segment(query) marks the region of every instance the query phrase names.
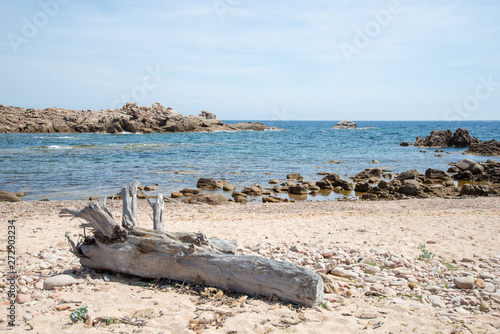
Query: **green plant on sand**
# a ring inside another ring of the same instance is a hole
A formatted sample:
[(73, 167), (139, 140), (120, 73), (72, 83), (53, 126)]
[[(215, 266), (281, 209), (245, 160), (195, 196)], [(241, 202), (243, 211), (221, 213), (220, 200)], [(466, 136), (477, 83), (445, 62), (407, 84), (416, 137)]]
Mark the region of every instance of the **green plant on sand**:
[(428, 261), (432, 259), (435, 255), (435, 254), (426, 249), (426, 245), (424, 244), (420, 244), (418, 247), (419, 250), (421, 250), (422, 254), (419, 255), (419, 259)]

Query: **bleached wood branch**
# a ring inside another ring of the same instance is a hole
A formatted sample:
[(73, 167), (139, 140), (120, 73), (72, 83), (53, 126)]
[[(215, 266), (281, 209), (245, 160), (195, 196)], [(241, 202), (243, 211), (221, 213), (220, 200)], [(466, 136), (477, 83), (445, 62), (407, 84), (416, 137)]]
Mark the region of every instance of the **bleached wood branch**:
[(122, 187), (120, 194), (122, 197), (123, 204), (122, 227), (130, 230), (136, 225), (137, 221), (137, 188), (140, 182), (136, 181), (131, 183), (126, 187)]

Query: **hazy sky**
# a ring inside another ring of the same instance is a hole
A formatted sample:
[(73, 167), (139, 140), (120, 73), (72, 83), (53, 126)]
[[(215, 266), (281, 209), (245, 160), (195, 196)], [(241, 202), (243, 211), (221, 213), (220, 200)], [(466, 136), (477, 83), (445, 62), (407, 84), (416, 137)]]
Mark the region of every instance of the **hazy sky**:
[(76, 109), (104, 109), (120, 107), (128, 101), (144, 105), (159, 102), (184, 114), (198, 114), (202, 109), (215, 113), (219, 119), (332, 120), (451, 120), (500, 119), (500, 2), (481, 0), (472, 1), (410, 0), (373, 1), (361, 0), (278, 0), (274, 1), (222, 0), (169, 1), (163, 0), (124, 1), (92, 0), (43, 0), (37, 1), (1, 0), (0, 5), (0, 104), (37, 108), (58, 107)]

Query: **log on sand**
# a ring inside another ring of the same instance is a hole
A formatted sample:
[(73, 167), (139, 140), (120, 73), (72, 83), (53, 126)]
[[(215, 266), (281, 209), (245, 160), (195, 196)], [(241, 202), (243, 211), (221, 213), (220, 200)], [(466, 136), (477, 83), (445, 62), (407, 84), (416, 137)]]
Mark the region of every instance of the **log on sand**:
[[(182, 232), (165, 232), (163, 225), (163, 213), (164, 207), (161, 201), (151, 202), (154, 212), (154, 230), (139, 228), (136, 223), (136, 201), (128, 199), (123, 201), (124, 205), (123, 211), (126, 218), (121, 221), (124, 226), (120, 226), (106, 208), (105, 202), (93, 201), (81, 210), (69, 209), (62, 209), (61, 214), (82, 218), (89, 223), (85, 225), (94, 229), (93, 237), (86, 237), (76, 245), (70, 240), (73, 253), (79, 257), (82, 265), (91, 268), (128, 274), (146, 278), (164, 278), (202, 284), (256, 296), (274, 296), (285, 301), (312, 307), (321, 302), (323, 298), (323, 280), (318, 274), (304, 267), (292, 263), (272, 260), (255, 256), (235, 255), (236, 243), (232, 241), (206, 237), (204, 233)], [(131, 183), (128, 188), (121, 193), (125, 196), (135, 196), (136, 183)]]

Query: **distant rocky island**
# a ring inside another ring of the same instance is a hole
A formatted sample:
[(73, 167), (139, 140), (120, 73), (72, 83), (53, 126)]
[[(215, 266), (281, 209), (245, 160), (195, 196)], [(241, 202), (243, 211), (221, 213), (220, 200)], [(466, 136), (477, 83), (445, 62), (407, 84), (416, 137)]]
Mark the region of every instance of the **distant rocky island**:
[(236, 124), (225, 124), (216, 118), (214, 114), (203, 110), (199, 115), (186, 116), (181, 114), (169, 107), (164, 107), (159, 103), (154, 103), (151, 107), (139, 106), (135, 103), (128, 103), (120, 109), (111, 109), (95, 111), (87, 110), (68, 110), (59, 108), (31, 109), (10, 106), (0, 105), (0, 133), (54, 133), (58, 132), (67, 133), (119, 133), (123, 132), (140, 133), (167, 132), (201, 132), (253, 130), (255, 131), (272, 130), (277, 129), (258, 122), (240, 122)]
[(333, 125), (333, 129), (353, 129), (357, 128), (357, 124), (355, 122), (347, 120), (345, 120), (338, 122), (334, 127)]

